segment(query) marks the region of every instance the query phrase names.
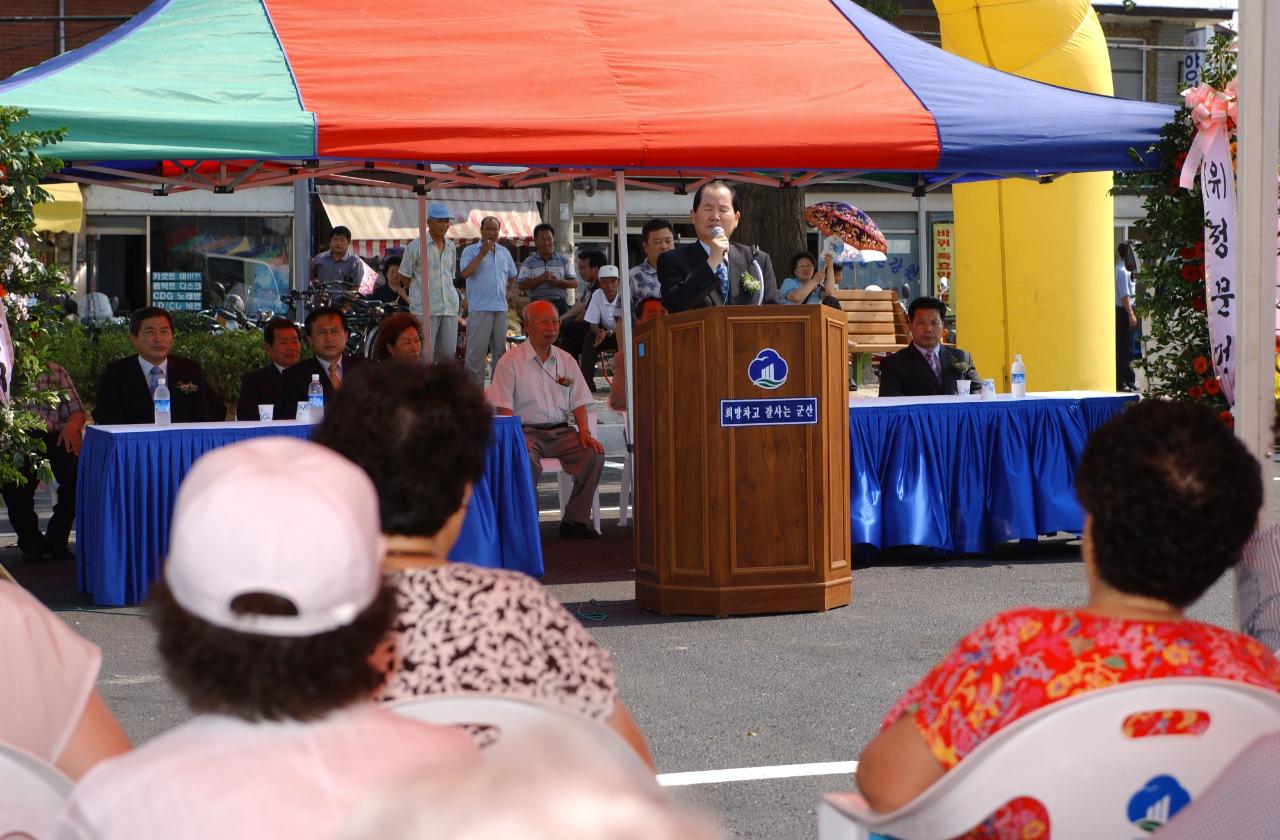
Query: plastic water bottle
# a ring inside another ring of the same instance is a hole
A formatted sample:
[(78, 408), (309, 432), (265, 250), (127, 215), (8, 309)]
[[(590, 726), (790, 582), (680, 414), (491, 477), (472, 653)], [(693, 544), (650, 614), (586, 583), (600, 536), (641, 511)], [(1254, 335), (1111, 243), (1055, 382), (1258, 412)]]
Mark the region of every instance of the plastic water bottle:
[(171, 421), (171, 396), (166, 384), (166, 378), (160, 375), (157, 379), (157, 386), (153, 395), (154, 418), (153, 422), (157, 425), (169, 425)]
[(1011, 393), (1014, 398), (1024, 398), (1026, 395), (1026, 376), (1025, 367), (1020, 354), (1016, 354), (1011, 369)]
[(313, 374), (311, 382), (308, 388), (308, 419), (313, 423), (318, 422), (322, 419), (324, 410), (324, 395), (323, 388), (320, 382), (319, 374)]

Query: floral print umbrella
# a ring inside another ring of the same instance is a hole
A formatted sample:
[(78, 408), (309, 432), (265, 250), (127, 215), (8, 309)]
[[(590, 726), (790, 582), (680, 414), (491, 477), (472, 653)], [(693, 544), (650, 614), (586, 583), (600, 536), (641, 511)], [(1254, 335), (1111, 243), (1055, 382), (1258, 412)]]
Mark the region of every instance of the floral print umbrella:
[(857, 208), (844, 202), (818, 202), (806, 208), (805, 213), (806, 221), (825, 235), (830, 236), (837, 236), (858, 250), (871, 250), (883, 253), (887, 251), (887, 243), (885, 237), (876, 224), (867, 214)]

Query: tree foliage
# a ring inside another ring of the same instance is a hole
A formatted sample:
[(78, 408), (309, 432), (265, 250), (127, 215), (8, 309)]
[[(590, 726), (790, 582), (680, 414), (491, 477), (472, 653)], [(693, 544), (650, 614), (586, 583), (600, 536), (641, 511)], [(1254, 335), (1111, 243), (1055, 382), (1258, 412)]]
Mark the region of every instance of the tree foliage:
[(64, 314), (61, 305), (52, 299), (70, 291), (57, 268), (44, 265), (32, 256), (29, 244), (35, 236), (34, 208), (49, 196), (39, 185), (42, 179), (63, 167), (60, 160), (41, 153), (62, 138), (63, 131), (25, 131), (18, 126), (26, 114), (24, 110), (0, 106), (0, 300), (5, 310), (14, 349), (14, 369), (5, 373), (10, 383), (11, 402), (0, 410), (0, 482), (22, 481), (31, 470), (44, 479), (52, 480), (43, 444), (44, 422), (34, 409), (37, 404), (56, 406), (62, 394), (56, 391), (36, 392), (36, 382), (47, 366), (47, 341), (50, 328), (56, 326)]

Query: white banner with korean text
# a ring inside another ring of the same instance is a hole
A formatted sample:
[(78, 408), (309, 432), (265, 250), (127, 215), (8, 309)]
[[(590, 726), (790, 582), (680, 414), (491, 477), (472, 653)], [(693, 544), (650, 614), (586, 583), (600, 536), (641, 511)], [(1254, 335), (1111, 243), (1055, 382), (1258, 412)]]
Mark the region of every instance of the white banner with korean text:
[(1205, 223), (1205, 299), (1213, 368), (1228, 404), (1234, 405), (1234, 377), (1236, 349), (1236, 217), (1235, 182), (1227, 133), (1219, 130), (1211, 135), (1200, 166), (1201, 185)]

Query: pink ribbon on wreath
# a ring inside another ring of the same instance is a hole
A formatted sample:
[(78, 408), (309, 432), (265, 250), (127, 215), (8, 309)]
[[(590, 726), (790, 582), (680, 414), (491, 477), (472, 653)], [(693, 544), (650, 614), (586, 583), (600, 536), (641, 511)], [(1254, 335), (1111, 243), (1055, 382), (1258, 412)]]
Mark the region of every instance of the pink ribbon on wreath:
[(1179, 187), (1189, 190), (1193, 187), (1196, 175), (1211, 142), (1217, 134), (1226, 132), (1230, 124), (1234, 124), (1237, 114), (1236, 87), (1234, 79), (1225, 92), (1219, 91), (1205, 83), (1181, 92), (1186, 106), (1191, 109), (1191, 118), (1197, 129), (1197, 134), (1188, 152), (1179, 177)]

